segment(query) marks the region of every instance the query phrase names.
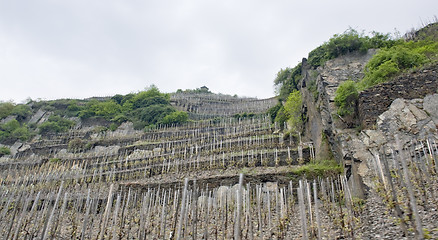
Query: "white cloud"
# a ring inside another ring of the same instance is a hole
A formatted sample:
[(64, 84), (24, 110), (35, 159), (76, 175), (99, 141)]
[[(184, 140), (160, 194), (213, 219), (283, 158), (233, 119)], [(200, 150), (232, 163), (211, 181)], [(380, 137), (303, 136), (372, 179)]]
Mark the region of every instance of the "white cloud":
[(280, 68), (296, 65), (311, 50), (330, 38), (333, 34), (342, 32), (350, 26), (359, 30), (391, 32), (396, 28), (403, 33), (413, 27), (418, 27), (422, 19), (433, 18), (438, 5), (435, 0), (421, 0), (413, 4), (393, 0), (387, 1), (291, 1), (233, 0), (213, 1), (188, 0), (140, 1), (55, 1), (49, 0), (29, 1), (0, 1), (0, 100), (14, 99), (17, 103), (28, 97), (49, 99), (60, 98), (81, 98), (117, 94), (141, 90), (154, 83), (163, 91), (170, 92), (179, 89), (195, 88), (205, 85), (215, 92), (248, 96), (269, 97), (273, 95), (273, 79)]

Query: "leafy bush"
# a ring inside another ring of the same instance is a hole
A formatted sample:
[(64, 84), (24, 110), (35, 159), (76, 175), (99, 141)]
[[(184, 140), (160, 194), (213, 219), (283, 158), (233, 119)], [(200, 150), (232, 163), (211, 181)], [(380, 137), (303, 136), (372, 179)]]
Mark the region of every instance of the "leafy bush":
[(396, 45), (386, 49), (382, 49), (369, 61), (365, 67), (365, 77), (360, 81), (358, 86), (360, 90), (365, 89), (380, 83), (388, 81), (392, 77), (403, 71), (424, 65), (426, 63), (436, 60), (438, 53), (438, 42), (422, 41), (415, 42), (411, 41), (412, 42), (400, 42)]
[(4, 156), (5, 155), (10, 155), (11, 153), (10, 149), (8, 147), (2, 146), (0, 148), (0, 157)]
[(279, 111), (283, 106), (282, 106), (281, 102), (278, 102), (277, 105), (274, 106), (269, 109), (268, 108), (267, 114), (270, 116), (271, 120), (271, 121), (273, 124)]
[(15, 115), (17, 120), (21, 122), (22, 121), (24, 120), (32, 114), (32, 112), (29, 106), (25, 105), (18, 105), (16, 106), (15, 106), (11, 113), (11, 114)]
[(167, 94), (162, 94), (155, 86), (151, 86), (147, 91), (143, 91), (137, 94), (132, 98), (131, 102), (132, 102), (134, 107), (137, 108), (148, 107), (152, 105), (156, 105), (163, 104), (163, 105), (170, 104), (170, 96)]
[(12, 132), (16, 129), (20, 127), (20, 123), (17, 120), (13, 119), (13, 120), (6, 122), (8, 123), (2, 124), (0, 125), (0, 129), (7, 132), (11, 133)]
[(122, 107), (118, 104), (115, 102), (111, 100), (101, 102), (96, 100), (95, 100), (88, 103), (86, 108), (79, 112), (79, 117), (84, 118), (97, 117), (101, 117), (107, 120), (114, 118), (114, 117), (122, 112)]
[(175, 111), (177, 112), (173, 112), (165, 116), (160, 122), (160, 123), (165, 124), (179, 124), (184, 123), (188, 121), (188, 114), (185, 112), (179, 111)]
[(123, 114), (120, 114), (116, 116), (112, 119), (110, 120), (115, 123), (120, 124), (129, 120), (130, 119)]
[(12, 111), (13, 110), (15, 105), (11, 102), (0, 102), (0, 119), (2, 119), (10, 115), (11, 115)]
[(275, 118), (275, 122), (277, 122), (280, 126), (280, 127), (282, 130), (284, 126), (283, 124), (288, 121), (289, 116), (283, 105), (281, 105), (281, 106), (277, 113)]
[(359, 96), (358, 92), (356, 88), (356, 83), (353, 81), (349, 80), (342, 83), (337, 89), (334, 101), (335, 101), (335, 104), (338, 108), (338, 114), (342, 116), (354, 114), (356, 106), (358, 97)]
[(51, 115), (47, 121), (41, 124), (40, 123), (39, 130), (40, 134), (54, 133), (58, 133), (68, 131), (74, 124), (75, 126), (75, 122), (61, 117), (62, 116), (55, 115)]
[(31, 135), (27, 127), (26, 126), (22, 126), (22, 127), (17, 128), (12, 132), (11, 133), (10, 137), (13, 139), (18, 139), (22, 141), (25, 141), (29, 139)]
[(397, 40), (392, 40), (389, 34), (384, 34), (376, 32), (372, 32), (373, 37), (365, 36), (364, 34), (358, 33), (355, 29), (350, 28), (342, 34), (336, 34), (327, 42), (315, 49), (310, 52), (308, 58), (308, 62), (311, 66), (316, 67), (323, 65), (326, 61), (351, 52), (359, 51), (365, 53), (368, 49), (373, 48), (377, 48), (388, 47), (393, 45), (397, 43)]
[(243, 112), (245, 113), (238, 114), (238, 113), (233, 115), (234, 118), (237, 119), (251, 118), (255, 116), (255, 114), (253, 113), (249, 113)]
[(279, 101), (281, 102), (286, 100), (290, 93), (294, 90), (298, 90), (298, 84), (302, 77), (301, 74), (302, 69), (302, 65), (301, 63), (299, 64), (293, 68), (288, 68), (282, 69), (278, 72), (276, 77), (274, 81), (274, 84), (277, 89), (276, 91), (279, 96)]
[(140, 120), (146, 124), (147, 125), (159, 123), (160, 119), (161, 120), (167, 115), (175, 111), (175, 110), (172, 106), (168, 105), (159, 104), (157, 105), (152, 105), (148, 107), (144, 108), (141, 108), (134, 111), (134, 114), (138, 120)]
[(23, 125), (22, 127), (18, 121), (14, 119), (4, 124), (0, 124), (0, 141), (7, 141), (12, 142), (18, 140), (26, 141), (31, 135), (27, 126), (28, 125)]
[(302, 125), (303, 121), (301, 110), (302, 104), (302, 97), (300, 91), (294, 90), (289, 96), (285, 104), (284, 109), (286, 110), (288, 118), (288, 122), (291, 128), (290, 131), (291, 133), (295, 133), (301, 130)]

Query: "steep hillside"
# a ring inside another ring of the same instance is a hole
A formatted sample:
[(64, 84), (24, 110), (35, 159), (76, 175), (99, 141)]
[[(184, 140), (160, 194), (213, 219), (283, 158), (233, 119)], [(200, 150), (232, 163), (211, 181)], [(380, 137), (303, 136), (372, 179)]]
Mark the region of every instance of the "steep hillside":
[(368, 37), (351, 29), (334, 37), (314, 50), (297, 66), (280, 70), (275, 81), (279, 96), (271, 99), (255, 99), (211, 93), (207, 87), (166, 94), (153, 87), (137, 93), (79, 100), (32, 101), (26, 104), (0, 103), (0, 235), (7, 239), (314, 239), (433, 239), (438, 237), (438, 131), (438, 45), (434, 36), (434, 24), (417, 32), (410, 41), (392, 38), (387, 34), (374, 33)]

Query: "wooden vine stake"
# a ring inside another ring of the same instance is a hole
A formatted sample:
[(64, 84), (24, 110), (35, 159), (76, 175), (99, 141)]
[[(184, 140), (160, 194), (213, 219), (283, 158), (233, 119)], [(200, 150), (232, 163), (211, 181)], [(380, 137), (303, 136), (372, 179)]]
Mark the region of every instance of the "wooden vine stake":
[(186, 204), (185, 204), (187, 196), (188, 180), (188, 178), (185, 178), (184, 185), (183, 193), (181, 203), (181, 212), (178, 225), (177, 236), (177, 240), (181, 239), (182, 235), (181, 233), (182, 229), (183, 222), (185, 215)]
[(240, 173), (239, 178), (239, 184), (237, 194), (237, 204), (236, 215), (235, 224), (234, 239), (236, 240), (240, 240), (241, 238), (241, 221), (242, 203), (242, 195), (243, 187), (242, 189), (243, 181), (243, 173)]
[(416, 235), (417, 239), (424, 239), (424, 236), (422, 226), (417, 207), (416, 203), (416, 199), (414, 193), (408, 170), (407, 162), (406, 161), (404, 152), (402, 146), (398, 137), (398, 135), (395, 136), (396, 140), (396, 143), (398, 148), (400, 160), (401, 160), (403, 168), (403, 173), (404, 177), (406, 184), (405, 182), (408, 191), (410, 202), (410, 203), (415, 220), (416, 231)]
[(111, 209), (111, 207), (113, 199), (113, 194), (114, 184), (111, 184), (107, 200), (107, 202), (105, 210), (103, 217), (103, 221), (101, 227), (99, 239), (103, 240), (105, 236), (105, 232), (107, 223)]
[(303, 183), (301, 179), (299, 182), (299, 187), (297, 190), (299, 204), (300, 212), (301, 225), (302, 233), (302, 239), (304, 240), (308, 240), (307, 225), (307, 220), (305, 211), (304, 196), (303, 189), (304, 191)]
[(317, 195), (317, 186), (316, 179), (313, 183), (314, 202), (315, 204), (314, 203), (315, 210), (314, 208), (317, 224), (317, 232), (318, 240), (322, 239), (321, 238), (321, 223), (319, 213), (319, 201)]

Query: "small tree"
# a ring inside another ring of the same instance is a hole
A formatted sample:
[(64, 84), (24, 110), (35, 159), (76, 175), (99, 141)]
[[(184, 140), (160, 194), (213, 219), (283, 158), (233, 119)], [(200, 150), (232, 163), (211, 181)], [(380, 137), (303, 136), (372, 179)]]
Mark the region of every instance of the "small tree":
[(287, 113), (288, 117), (288, 122), (291, 128), (291, 133), (295, 133), (300, 131), (302, 127), (303, 121), (302, 115), (301, 113), (302, 101), (302, 97), (300, 91), (296, 90), (294, 90), (289, 96), (285, 104), (285, 109)]

